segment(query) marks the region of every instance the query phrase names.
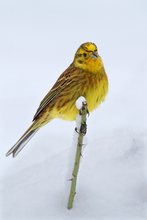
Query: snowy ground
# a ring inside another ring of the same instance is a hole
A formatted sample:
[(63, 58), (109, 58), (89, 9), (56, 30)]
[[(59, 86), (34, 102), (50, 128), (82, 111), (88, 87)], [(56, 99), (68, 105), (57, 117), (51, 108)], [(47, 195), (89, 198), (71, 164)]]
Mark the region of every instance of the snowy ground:
[[(142, 135), (130, 134), (120, 134), (113, 136), (102, 137), (88, 144), (84, 152), (79, 175), (77, 193), (75, 200), (74, 207), (71, 211), (66, 210), (70, 182), (68, 180), (69, 176), (67, 176), (68, 171), (69, 149), (63, 146), (58, 153), (49, 147), (50, 156), (46, 155), (39, 161), (37, 157), (34, 158), (33, 149), (30, 152), (32, 156), (23, 155), (11, 165), (11, 172), (7, 170), (4, 181), (1, 193), (2, 199), (2, 219), (112, 219), (140, 219), (147, 216), (147, 177), (145, 168), (145, 164), (147, 157), (147, 150), (146, 146), (147, 142), (147, 138)], [(59, 148), (59, 141), (55, 140), (54, 143), (54, 148)], [(64, 139), (60, 139), (60, 143), (66, 143), (66, 138)], [(10, 173), (15, 169), (15, 173), (10, 175)], [(24, 167), (23, 167), (27, 160), (28, 164)], [(31, 159), (33, 160), (33, 164), (31, 164)]]
[[(85, 0), (69, 2), (65, 0), (61, 1), (28, 1), (20, 1), (0, 0), (0, 7), (0, 97), (1, 109), (0, 119), (1, 123), (0, 128), (1, 139), (0, 148), (0, 220), (45, 220), (49, 219), (54, 220), (70, 219), (77, 220), (136, 220), (147, 219), (147, 101), (146, 97), (147, 91), (147, 67), (146, 56), (147, 46), (146, 42), (147, 36), (147, 16), (146, 12), (147, 4), (146, 0), (139, 1), (131, 0), (89, 1), (85, 4)], [(70, 184), (71, 158), (73, 131), (75, 126), (75, 122), (67, 122), (56, 119), (40, 130), (16, 159), (5, 157), (5, 153), (15, 142), (29, 125), (40, 101), (60, 74), (71, 62), (76, 49), (82, 42), (92, 41), (97, 44), (105, 65), (109, 80), (109, 94), (106, 100), (88, 119), (88, 134), (79, 173), (77, 193), (75, 199), (74, 208), (70, 211), (66, 209)]]

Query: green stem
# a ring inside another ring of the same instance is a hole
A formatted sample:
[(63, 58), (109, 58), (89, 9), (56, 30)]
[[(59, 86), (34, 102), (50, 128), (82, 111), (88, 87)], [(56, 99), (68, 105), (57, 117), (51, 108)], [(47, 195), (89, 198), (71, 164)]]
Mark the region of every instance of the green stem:
[(69, 197), (68, 204), (67, 208), (70, 209), (73, 207), (73, 203), (76, 192), (76, 187), (78, 171), (79, 171), (80, 159), (82, 154), (83, 138), (86, 133), (87, 129), (86, 121), (86, 117), (88, 112), (87, 107), (87, 103), (85, 102), (82, 103), (82, 108), (80, 109), (79, 114), (81, 115), (81, 119), (80, 130), (78, 132), (78, 138), (76, 154), (74, 165), (74, 168), (72, 174), (71, 184), (70, 193)]

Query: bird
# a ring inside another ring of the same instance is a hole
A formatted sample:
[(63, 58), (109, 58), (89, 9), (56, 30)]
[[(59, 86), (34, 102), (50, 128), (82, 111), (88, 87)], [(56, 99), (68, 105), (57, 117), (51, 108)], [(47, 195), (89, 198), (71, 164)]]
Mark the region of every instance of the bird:
[(76, 107), (75, 103), (78, 98), (82, 96), (86, 99), (87, 103), (88, 111), (91, 112), (99, 106), (104, 100), (108, 92), (108, 79), (103, 63), (102, 59), (99, 54), (96, 44), (91, 42), (87, 42), (80, 45), (75, 54), (73, 61), (69, 66), (59, 77), (53, 86), (46, 95), (41, 102), (33, 118), (31, 126), (29, 127), (16, 143), (6, 154), (7, 157), (12, 154), (12, 158), (18, 155), (18, 154), (30, 140), (39, 129), (55, 118), (59, 118), (65, 120), (76, 120), (76, 117), (79, 111)]

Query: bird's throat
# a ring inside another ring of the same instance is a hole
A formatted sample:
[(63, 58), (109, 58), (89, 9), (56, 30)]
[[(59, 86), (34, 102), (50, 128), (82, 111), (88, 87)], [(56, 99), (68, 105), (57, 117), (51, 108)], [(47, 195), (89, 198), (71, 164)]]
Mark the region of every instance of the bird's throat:
[(96, 58), (90, 58), (86, 60), (82, 63), (79, 63), (78, 60), (75, 60), (74, 63), (75, 67), (77, 67), (84, 70), (88, 72), (95, 73), (99, 73), (102, 68), (104, 68), (102, 60), (100, 56), (99, 57), (95, 59)]

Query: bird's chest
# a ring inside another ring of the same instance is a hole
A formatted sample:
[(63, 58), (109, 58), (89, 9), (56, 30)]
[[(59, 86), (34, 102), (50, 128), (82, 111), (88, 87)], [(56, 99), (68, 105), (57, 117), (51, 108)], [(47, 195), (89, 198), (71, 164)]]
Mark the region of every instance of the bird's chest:
[(88, 84), (86, 85), (87, 89), (85, 91), (85, 97), (87, 101), (88, 105), (88, 107), (89, 111), (93, 111), (104, 99), (107, 93), (108, 89), (108, 83), (106, 75), (102, 75), (101, 77), (91, 77), (89, 80)]

